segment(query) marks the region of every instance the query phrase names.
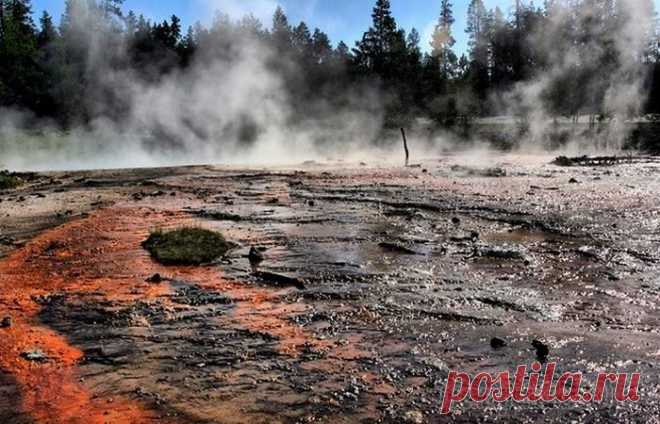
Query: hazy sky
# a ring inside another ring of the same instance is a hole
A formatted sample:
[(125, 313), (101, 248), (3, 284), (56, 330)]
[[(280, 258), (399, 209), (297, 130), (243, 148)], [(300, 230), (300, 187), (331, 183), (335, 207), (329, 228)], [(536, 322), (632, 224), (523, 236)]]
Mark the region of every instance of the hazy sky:
[[(125, 0), (124, 10), (132, 10), (153, 20), (164, 20), (174, 13), (181, 18), (186, 26), (198, 21), (209, 23), (213, 16), (214, 10), (220, 10), (234, 17), (239, 17), (249, 12), (260, 18), (266, 26), (270, 26), (270, 19), (277, 4), (281, 4), (294, 25), (303, 19), (311, 28), (318, 27), (328, 33), (334, 43), (343, 40), (352, 47), (368, 27), (371, 20), (370, 16), (375, 0)], [(423, 48), (427, 47), (430, 34), (439, 14), (441, 0), (391, 0), (392, 8), (398, 23), (408, 31), (414, 27), (423, 35)], [(465, 19), (469, 0), (454, 0), (454, 13), (456, 20), (454, 36), (457, 40), (456, 50), (460, 53), (466, 50)], [(62, 13), (64, 0), (33, 0), (35, 14), (41, 14), (42, 9), (48, 10), (57, 20)], [(513, 0), (483, 0), (488, 8), (500, 7), (508, 16)], [(654, 0), (657, 10), (660, 0)]]

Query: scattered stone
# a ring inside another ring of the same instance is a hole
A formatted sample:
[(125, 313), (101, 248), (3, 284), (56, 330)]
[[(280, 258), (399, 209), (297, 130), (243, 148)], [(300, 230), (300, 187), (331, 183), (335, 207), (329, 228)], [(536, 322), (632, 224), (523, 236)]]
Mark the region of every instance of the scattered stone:
[[(560, 191), (560, 187), (543, 187), (535, 185), (531, 185), (530, 188), (530, 190), (538, 190), (555, 191)], [(532, 191), (527, 194), (534, 195), (532, 194), (536, 194)]]
[(574, 161), (565, 156), (559, 156), (551, 163), (557, 166), (565, 167), (569, 167), (574, 165)]
[[(158, 190), (150, 193), (141, 192), (137, 192), (132, 194), (132, 198), (136, 201), (138, 201), (143, 199), (147, 197), (159, 197), (167, 195), (166, 191)], [(176, 195), (176, 193), (172, 193), (171, 195)]]
[(21, 353), (20, 356), (24, 359), (33, 362), (41, 362), (39, 363), (47, 362), (49, 358), (48, 357), (43, 351), (39, 349), (34, 349), (36, 350), (26, 351)]
[(227, 221), (238, 222), (244, 219), (240, 216), (235, 214), (227, 213), (219, 211), (212, 211), (202, 210), (194, 212), (196, 215), (205, 218), (207, 218), (219, 221)]
[(401, 245), (394, 243), (387, 242), (379, 243), (379, 247), (385, 250), (401, 254), (410, 255), (418, 255), (419, 253), (413, 250)]
[(232, 305), (232, 300), (223, 294), (207, 291), (197, 286), (180, 288), (172, 298), (173, 302), (184, 305), (196, 306), (219, 305)]
[(569, 184), (579, 184), (579, 181), (577, 179), (573, 178), (572, 177), (569, 181)]
[(424, 415), (420, 412), (416, 410), (410, 410), (412, 411), (407, 411), (404, 415), (404, 422), (412, 424), (422, 424), (425, 422)]
[(459, 225), (461, 222), (461, 220), (457, 217), (453, 217), (452, 219), (452, 223), (455, 225)]
[(487, 177), (493, 178), (506, 177), (507, 173), (505, 169), (499, 168), (491, 168), (484, 170), (481, 174), (482, 176)]
[(12, 318), (9, 316), (5, 316), (0, 323), (0, 328), (10, 328), (12, 325)]
[(254, 273), (254, 277), (255, 276), (264, 282), (286, 287), (294, 287), (300, 290), (304, 290), (305, 288), (304, 284), (301, 280), (283, 275), (270, 272), (262, 271), (258, 271)]
[(458, 165), (455, 165), (450, 168), (454, 172), (460, 172), (470, 176), (493, 178), (507, 177), (507, 171), (501, 168), (497, 168), (475, 169), (475, 168)]
[(82, 183), (87, 187), (93, 187), (91, 188), (97, 187), (101, 187), (108, 184), (108, 182), (99, 180), (89, 179), (84, 179)]
[(258, 249), (253, 246), (252, 246), (250, 250), (248, 255), (249, 261), (253, 264), (257, 264), (263, 262), (265, 258), (264, 257), (263, 253)]
[(419, 218), (423, 219), (423, 215), (413, 209), (400, 209), (396, 209), (388, 210), (383, 212), (383, 215), (389, 217), (404, 217), (408, 220), (415, 218)]
[(315, 206), (315, 202), (314, 200), (310, 200), (308, 203), (308, 204), (310, 207), (314, 207)]
[(514, 250), (510, 250), (498, 248), (485, 248), (479, 250), (477, 254), (480, 257), (508, 260), (525, 260), (525, 257), (522, 252)]
[(160, 284), (163, 280), (163, 279), (159, 273), (157, 273), (146, 279), (146, 282), (154, 284)]
[(7, 236), (4, 236), (0, 235), (0, 245), (4, 245), (9, 246), (14, 245), (16, 242), (16, 240), (11, 237)]
[(493, 337), (490, 342), (491, 347), (496, 350), (506, 347), (507, 345), (506, 341), (502, 339), (497, 337)]
[(450, 241), (459, 243), (462, 242), (475, 242), (479, 240), (480, 239), (480, 235), (477, 231), (473, 231), (468, 235), (469, 234), (464, 234), (451, 237), (450, 236)]
[(84, 350), (84, 358), (85, 362), (116, 366), (119, 365), (128, 363), (131, 355), (131, 350), (122, 346), (116, 347), (108, 347), (102, 346), (98, 347), (94, 346)]
[(549, 354), (549, 347), (545, 344), (542, 342), (538, 340), (533, 340), (532, 345), (536, 350), (536, 356), (539, 362), (544, 363), (546, 362)]
[(579, 166), (587, 167), (606, 166), (611, 166), (625, 164), (653, 163), (657, 161), (657, 158), (653, 156), (605, 156), (591, 157), (584, 155), (584, 156), (568, 158), (569, 157), (563, 156), (557, 157), (551, 164), (564, 167)]
[(595, 247), (591, 246), (582, 246), (576, 250), (576, 254), (577, 253), (586, 258), (593, 259), (597, 261), (599, 261), (602, 259), (598, 251)]

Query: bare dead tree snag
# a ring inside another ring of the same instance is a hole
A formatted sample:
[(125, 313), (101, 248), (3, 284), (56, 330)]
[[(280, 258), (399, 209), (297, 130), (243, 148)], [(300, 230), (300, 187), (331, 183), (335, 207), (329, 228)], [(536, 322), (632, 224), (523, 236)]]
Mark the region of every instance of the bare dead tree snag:
[(409, 165), (409, 160), (410, 156), (408, 147), (407, 140), (404, 128), (401, 128), (401, 132), (403, 140), (404, 147), (406, 159), (405, 162), (405, 166), (408, 167)]

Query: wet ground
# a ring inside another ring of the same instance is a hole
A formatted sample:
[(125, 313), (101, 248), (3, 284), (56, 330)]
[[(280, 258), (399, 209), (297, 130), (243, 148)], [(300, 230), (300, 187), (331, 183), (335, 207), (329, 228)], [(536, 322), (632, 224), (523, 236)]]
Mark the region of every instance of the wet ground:
[[(557, 167), (550, 157), (500, 156), (479, 167), (472, 158), (447, 157), (407, 168), (308, 163), (292, 169), (237, 169), (213, 167), (38, 174), (18, 190), (0, 192), (0, 319), (8, 318), (0, 332), (0, 423), (222, 423), (581, 422), (650, 422), (660, 416), (660, 164), (653, 160), (615, 162), (608, 165)], [(449, 417), (439, 415), (440, 402), (449, 370), (498, 373), (537, 360), (533, 340), (542, 340), (560, 371), (643, 373), (638, 403), (460, 403)], [(181, 227), (185, 224), (218, 230), (240, 246), (218, 262), (200, 267), (166, 267), (153, 262), (140, 246), (151, 230)], [(264, 261), (257, 263), (247, 257), (252, 246), (263, 251)], [(507, 345), (493, 350), (490, 339), (500, 337)], [(158, 272), (161, 282), (146, 281)]]

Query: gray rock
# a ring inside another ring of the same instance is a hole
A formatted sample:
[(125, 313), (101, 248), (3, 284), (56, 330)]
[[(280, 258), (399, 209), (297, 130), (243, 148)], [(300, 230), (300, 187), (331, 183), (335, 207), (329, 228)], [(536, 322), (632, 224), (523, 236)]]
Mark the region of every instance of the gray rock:
[(20, 356), (24, 359), (33, 362), (41, 362), (39, 363), (47, 362), (49, 359), (47, 355), (41, 350), (39, 349), (33, 349), (35, 350), (26, 351), (21, 353)]
[(12, 318), (9, 316), (5, 316), (0, 323), (0, 328), (10, 328), (12, 325)]

